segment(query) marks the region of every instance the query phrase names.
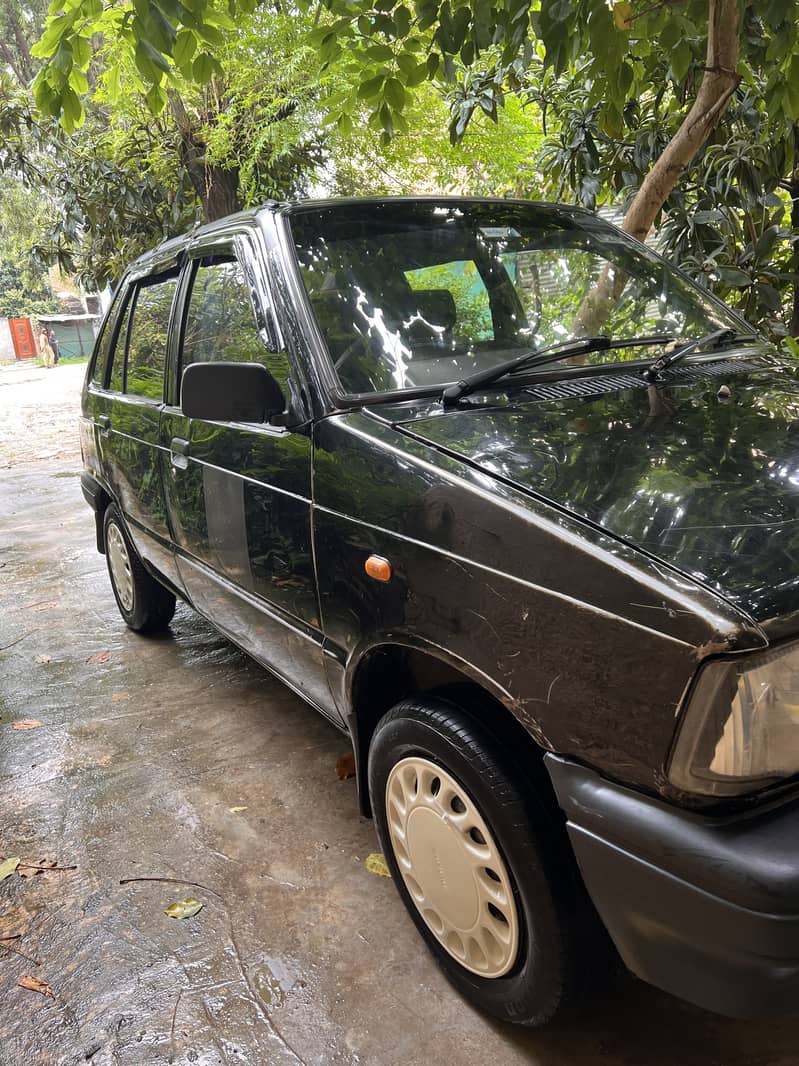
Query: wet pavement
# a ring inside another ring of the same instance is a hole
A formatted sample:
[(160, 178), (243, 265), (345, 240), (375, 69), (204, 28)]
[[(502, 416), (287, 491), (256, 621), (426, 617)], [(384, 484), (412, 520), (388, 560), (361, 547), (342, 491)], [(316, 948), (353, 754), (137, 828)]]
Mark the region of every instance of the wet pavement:
[[(26, 382), (20, 368), (0, 372), (0, 801), (0, 855), (29, 863), (0, 884), (0, 939), (0, 973), (0, 1066), (189, 1064), (426, 1066), (430, 1063), (559, 1066), (795, 1066), (799, 1061), (799, 1018), (753, 1023), (732, 1022), (694, 1009), (625, 975), (607, 986), (582, 1016), (535, 1033), (493, 1024), (460, 1000), (429, 958), (388, 880), (367, 871), (363, 861), (377, 848), (371, 824), (357, 814), (354, 781), (338, 781), (334, 764), (348, 749), (343, 736), (182, 605), (167, 636), (145, 638), (127, 631), (118, 614), (79, 485), (80, 462), (69, 425), (79, 373), (68, 367), (49, 372), (56, 383)], [(204, 903), (197, 916), (181, 921), (166, 917), (164, 907), (191, 894)], [(29, 424), (14, 404), (27, 388), (43, 412)], [(17, 985), (20, 976), (38, 977), (52, 988), (52, 998)], [(72, 868), (39, 873), (31, 867), (54, 864)], [(41, 724), (15, 730), (21, 719)]]

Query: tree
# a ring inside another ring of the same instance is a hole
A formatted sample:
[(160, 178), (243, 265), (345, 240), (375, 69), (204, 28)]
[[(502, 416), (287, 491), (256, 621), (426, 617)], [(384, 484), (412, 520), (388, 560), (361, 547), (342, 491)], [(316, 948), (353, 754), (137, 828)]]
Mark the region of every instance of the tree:
[(46, 274), (32, 275), (17, 264), (0, 256), (0, 317), (17, 318), (50, 313), (60, 310), (60, 306), (52, 291)]
[[(408, 129), (407, 110), (423, 82), (438, 81), (452, 90), (451, 135), (461, 139), (477, 109), (495, 119), (508, 94), (526, 91), (527, 74), (543, 59), (543, 69), (562, 76), (579, 60), (588, 103), (595, 108), (600, 128), (612, 139), (623, 136), (626, 111), (641, 99), (668, 110), (669, 134), (628, 205), (624, 227), (638, 237), (646, 236), (670, 194), (713, 133), (741, 82), (760, 94), (756, 106), (766, 113), (779, 139), (799, 118), (799, 43), (794, 32), (798, 0), (682, 0), (678, 3), (621, 0), (612, 7), (604, 0), (418, 0), (413, 8), (398, 0), (323, 0), (324, 13), (306, 39), (317, 50), (321, 68), (340, 70), (346, 86), (327, 105), (345, 135), (366, 106), (371, 129), (382, 131), (384, 143)], [(80, 92), (89, 61), (85, 43), (94, 34), (115, 34), (149, 86), (147, 98), (154, 111), (163, 106), (175, 77), (205, 83), (221, 73), (220, 52), (231, 22), (252, 0), (231, 0), (224, 10), (216, 0), (195, 0), (190, 11), (170, 0), (139, 0), (100, 10), (98, 0), (68, 0), (63, 12), (52, 16), (35, 54), (48, 58), (35, 84), (38, 104), (70, 126), (81, 120)]]
[(220, 63), (205, 85), (176, 73), (164, 93), (164, 106), (155, 106), (151, 90), (123, 36), (91, 43), (92, 54), (86, 69), (87, 91), (82, 119), (68, 135), (53, 118), (34, 109), (29, 94), (10, 76), (0, 77), (0, 170), (45, 193), (57, 207), (49, 227), (30, 242), (40, 262), (56, 262), (90, 287), (118, 277), (125, 265), (146, 249), (200, 221), (209, 220), (272, 196), (301, 194), (324, 159), (316, 97), (316, 64), (312, 53), (301, 44), (305, 21), (289, 16), (253, 14), (227, 33)]

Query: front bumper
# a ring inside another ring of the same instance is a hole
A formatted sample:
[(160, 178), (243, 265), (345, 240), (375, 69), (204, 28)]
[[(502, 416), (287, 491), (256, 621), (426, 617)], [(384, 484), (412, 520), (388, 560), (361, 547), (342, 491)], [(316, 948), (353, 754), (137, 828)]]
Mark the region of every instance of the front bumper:
[(591, 770), (549, 753), (545, 758), (587, 890), (626, 965), (642, 979), (681, 998), (718, 1013), (741, 1018), (791, 1013), (799, 1009), (799, 800), (766, 810), (718, 820), (681, 810), (609, 782)]

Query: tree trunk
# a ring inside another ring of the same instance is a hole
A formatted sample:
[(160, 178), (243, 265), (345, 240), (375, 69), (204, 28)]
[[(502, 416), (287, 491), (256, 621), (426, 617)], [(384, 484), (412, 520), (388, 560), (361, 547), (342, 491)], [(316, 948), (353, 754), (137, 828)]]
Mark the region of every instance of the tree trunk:
[(168, 96), (170, 105), (180, 136), (182, 161), (202, 205), (205, 221), (213, 221), (239, 210), (241, 206), (239, 195), (239, 169), (227, 169), (207, 163), (204, 143), (198, 133), (178, 94), (170, 90)]
[[(623, 229), (641, 241), (645, 239), (665, 201), (697, 153), (705, 144), (716, 127), (740, 81), (736, 68), (739, 54), (738, 0), (709, 0), (707, 58), (701, 85), (693, 105), (679, 128), (645, 178), (629, 206), (623, 224)], [(607, 267), (585, 300), (576, 317), (572, 331), (575, 336), (588, 336), (596, 333), (623, 290), (627, 279), (624, 273), (612, 267)]]

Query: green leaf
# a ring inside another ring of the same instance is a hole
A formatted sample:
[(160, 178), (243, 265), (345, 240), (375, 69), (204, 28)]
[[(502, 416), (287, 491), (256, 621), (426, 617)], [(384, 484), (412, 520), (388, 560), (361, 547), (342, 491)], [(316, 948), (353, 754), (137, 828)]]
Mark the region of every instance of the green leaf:
[(197, 40), (193, 31), (184, 28), (178, 31), (173, 52), (173, 56), (176, 66), (181, 69), (186, 68), (193, 58), (196, 52), (197, 46)]
[(358, 90), (358, 97), (367, 101), (374, 100), (379, 96), (386, 77), (381, 73), (361, 83)]
[(176, 30), (171, 23), (164, 15), (159, 8), (150, 4), (146, 15), (142, 20), (144, 32), (142, 36), (152, 42), (156, 49), (165, 54), (171, 54), (176, 36)]
[(224, 43), (224, 37), (220, 30), (215, 27), (199, 21), (195, 27), (197, 33), (204, 39), (206, 43), (211, 45), (216, 48), (221, 47)]
[(404, 108), (406, 96), (404, 87), (397, 78), (391, 78), (385, 83), (384, 92), (384, 96), (387, 102), (393, 111), (400, 111)]
[(51, 61), (53, 66), (64, 74), (68, 76), (73, 64), (73, 56), (71, 44), (67, 41), (61, 41)]
[(80, 96), (88, 92), (88, 82), (86, 74), (77, 67), (73, 67), (69, 74), (68, 83), (73, 90)]
[(163, 55), (146, 40), (141, 40), (136, 44), (135, 55), (136, 65), (144, 77), (149, 81), (156, 84), (160, 82), (162, 72), (170, 72), (169, 64)]
[(82, 37), (73, 37), (72, 42), (73, 60), (75, 64), (85, 70), (91, 59), (92, 51), (90, 41)]
[(416, 57), (413, 53), (403, 52), (396, 57), (398, 69), (405, 80), (415, 71), (418, 64)]
[(402, 38), (406, 36), (410, 28), (412, 17), (411, 13), (405, 5), (400, 5), (394, 13), (394, 20), (396, 36)]
[(772, 312), (780, 312), (782, 309), (782, 300), (779, 292), (774, 286), (764, 283), (757, 283), (755, 286), (755, 291), (764, 305)]
[(67, 86), (61, 95), (62, 124), (65, 130), (69, 133), (83, 125), (83, 121), (85, 117), (83, 110), (83, 106), (77, 93)]
[(147, 93), (145, 98), (148, 106), (152, 113), (157, 115), (163, 110), (167, 99), (166, 94), (159, 85), (153, 85)]
[(37, 58), (46, 58), (54, 53), (61, 39), (67, 31), (71, 29), (75, 21), (74, 14), (70, 15), (62, 13), (49, 20), (40, 40), (31, 47), (31, 54)]
[(750, 275), (743, 271), (733, 267), (718, 267), (717, 272), (721, 280), (728, 285), (739, 288), (748, 287), (752, 281)]
[(192, 71), (194, 80), (201, 84), (207, 84), (211, 79), (215, 73), (214, 58), (208, 53), (204, 51), (199, 53), (193, 62)]
[(177, 901), (169, 905), (165, 910), (165, 914), (176, 919), (184, 919), (192, 917), (198, 913), (203, 907), (203, 903), (199, 900), (193, 897), (188, 897), (182, 900)]
[(431, 55), (428, 59), (428, 61), (424, 61), (418, 64), (410, 74), (406, 77), (406, 86), (410, 88), (416, 87), (428, 78), (430, 67), (429, 59), (438, 59), (437, 55)]
[(20, 860), (17, 856), (6, 860), (0, 864), (0, 881), (2, 881), (14, 873), (19, 865)]
[(237, 24), (231, 17), (221, 10), (207, 8), (204, 13), (204, 20), (209, 24), (227, 30), (236, 30)]
[(379, 62), (389, 61), (393, 58), (394, 54), (391, 48), (383, 44), (374, 44), (369, 46), (364, 50), (364, 54), (370, 59)]
[(691, 48), (687, 41), (684, 38), (679, 41), (670, 54), (671, 69), (676, 81), (681, 83), (685, 78), (690, 68), (693, 56)]
[(632, 86), (634, 78), (634, 71), (632, 65), (624, 61), (619, 67), (618, 76), (618, 89), (621, 97), (626, 98)]
[(117, 101), (119, 97), (119, 85), (120, 71), (118, 66), (114, 65), (107, 72), (105, 84), (109, 99), (113, 102)]

